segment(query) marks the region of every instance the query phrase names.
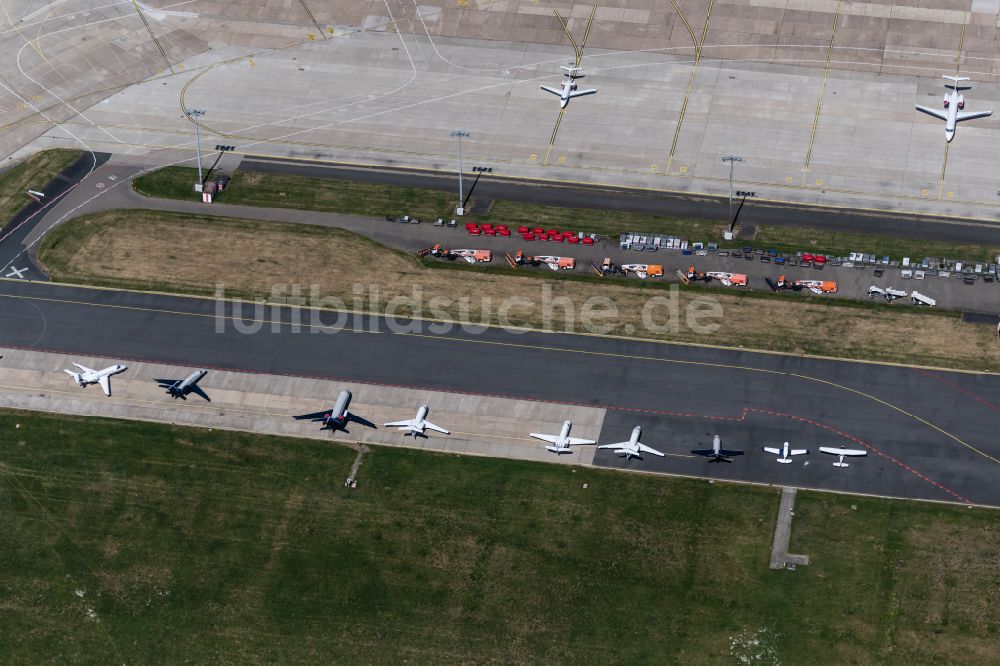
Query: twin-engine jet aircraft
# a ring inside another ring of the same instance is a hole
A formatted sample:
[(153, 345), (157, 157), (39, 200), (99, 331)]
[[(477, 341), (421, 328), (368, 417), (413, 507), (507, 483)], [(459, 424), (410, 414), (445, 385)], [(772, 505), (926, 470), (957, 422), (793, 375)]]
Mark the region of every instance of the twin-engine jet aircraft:
[(544, 448), (557, 454), (568, 453), (572, 453), (571, 446), (576, 445), (587, 445), (596, 444), (596, 441), (571, 437), (569, 436), (572, 426), (571, 421), (565, 421), (558, 436), (536, 433), (530, 433), (531, 437), (551, 443)]
[(990, 116), (993, 111), (970, 112), (964, 111), (965, 103), (964, 96), (960, 94), (958, 90), (966, 90), (972, 86), (960, 86), (959, 81), (968, 81), (970, 77), (963, 77), (944, 75), (943, 78), (953, 82), (944, 86), (952, 91), (944, 96), (943, 105), (944, 111), (923, 106), (917, 104), (915, 109), (945, 121), (945, 137), (947, 142), (951, 142), (954, 136), (958, 122), (978, 118)]
[(195, 393), (207, 401), (211, 401), (208, 395), (198, 386), (198, 382), (207, 374), (207, 370), (201, 369), (192, 373), (183, 380), (176, 379), (155, 379), (154, 381), (170, 395), (174, 398), (180, 398), (186, 401), (186, 396), (191, 393)]
[(352, 421), (374, 428), (375, 424), (348, 411), (349, 405), (352, 397), (351, 392), (343, 389), (338, 396), (333, 409), (316, 413), (294, 416), (294, 420), (307, 420), (324, 423), (321, 429), (340, 430), (347, 432), (346, 425)]
[(70, 375), (79, 386), (84, 387), (89, 384), (99, 383), (106, 396), (111, 397), (110, 376), (121, 373), (127, 370), (127, 366), (118, 364), (110, 366), (101, 370), (95, 370), (74, 362), (72, 364), (78, 368), (81, 372), (76, 372), (67, 369), (65, 372)]
[(429, 409), (426, 405), (421, 405), (418, 410), (414, 419), (385, 423), (384, 427), (396, 427), (404, 431), (404, 436), (411, 435), (414, 437), (421, 436), (426, 437), (424, 430), (428, 428), (445, 434), (450, 434), (449, 431), (426, 420)]
[(714, 435), (713, 444), (711, 449), (699, 449), (691, 451), (693, 454), (703, 456), (709, 459), (709, 462), (721, 462), (732, 463), (731, 457), (743, 455), (743, 451), (721, 449), (721, 439), (718, 435)]
[(599, 446), (600, 449), (615, 449), (615, 452), (624, 456), (627, 460), (633, 457), (642, 460), (642, 453), (649, 453), (658, 456), (663, 457), (665, 454), (643, 444), (639, 440), (641, 433), (641, 426), (636, 426), (633, 430), (629, 441)]
[(558, 89), (556, 88), (544, 85), (539, 86), (542, 90), (556, 95), (560, 97), (560, 107), (565, 109), (571, 98), (598, 93), (597, 89), (591, 89), (579, 90), (575, 80), (584, 76), (580, 71), (580, 67), (563, 66), (560, 68), (566, 72), (566, 77)]

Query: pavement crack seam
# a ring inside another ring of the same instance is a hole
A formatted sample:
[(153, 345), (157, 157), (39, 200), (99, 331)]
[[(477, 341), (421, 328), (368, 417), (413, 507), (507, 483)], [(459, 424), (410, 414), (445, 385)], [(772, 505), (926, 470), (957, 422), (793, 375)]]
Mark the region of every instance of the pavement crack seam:
[(820, 88), (810, 131), (806, 156), (802, 170), (801, 184), (804, 188), (806, 176), (810, 169), (815, 139), (821, 114), (823, 100), (830, 70), (841, 7), (841, 0), (837, 0), (833, 22), (831, 37), (827, 49), (826, 58), (821, 78)]

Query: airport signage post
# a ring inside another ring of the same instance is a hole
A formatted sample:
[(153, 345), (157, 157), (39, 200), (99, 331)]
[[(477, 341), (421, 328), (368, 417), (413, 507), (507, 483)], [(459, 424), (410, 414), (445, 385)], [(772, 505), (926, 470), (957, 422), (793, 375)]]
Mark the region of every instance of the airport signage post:
[(729, 230), (725, 235), (725, 240), (732, 240), (735, 221), (732, 208), (733, 202), (733, 180), (734, 166), (735, 162), (743, 162), (743, 157), (736, 155), (727, 155), (722, 157), (723, 163), (728, 162), (730, 166), (729, 183), (729, 216), (730, 226)]
[(200, 127), (197, 118), (205, 114), (205, 110), (191, 109), (185, 109), (185, 113), (188, 119), (192, 121), (195, 127), (196, 137), (196, 145), (198, 176), (198, 180), (195, 184), (194, 189), (197, 193), (202, 193), (203, 177), (203, 173), (200, 149)]

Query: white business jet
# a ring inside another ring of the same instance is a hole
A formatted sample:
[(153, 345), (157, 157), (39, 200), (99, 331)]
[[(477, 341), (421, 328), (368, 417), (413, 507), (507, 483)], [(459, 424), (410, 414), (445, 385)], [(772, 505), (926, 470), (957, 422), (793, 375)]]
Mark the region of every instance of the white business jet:
[(111, 396), (110, 381), (110, 376), (121, 373), (127, 370), (127, 366), (118, 364), (110, 366), (101, 370), (95, 370), (74, 362), (72, 364), (78, 368), (81, 372), (76, 372), (66, 369), (65, 372), (70, 375), (79, 386), (84, 387), (87, 385), (97, 383), (101, 386), (106, 396)]
[(789, 442), (785, 441), (781, 449), (774, 447), (763, 447), (763, 450), (768, 453), (778, 455), (777, 462), (784, 464), (788, 464), (792, 462), (791, 456), (808, 454), (808, 449), (790, 449)]
[(867, 451), (862, 449), (848, 449), (844, 447), (819, 447), (820, 452), (838, 456), (838, 461), (833, 463), (833, 466), (844, 468), (848, 467), (850, 465), (844, 462), (844, 457), (862, 457), (867, 455)]
[(642, 453), (649, 453), (658, 456), (663, 457), (665, 454), (643, 444), (639, 440), (641, 433), (641, 426), (636, 426), (633, 430), (629, 441), (599, 446), (600, 449), (613, 449), (620, 455), (624, 455), (627, 460), (633, 457), (642, 460)]
[(569, 421), (565, 421), (558, 436), (536, 433), (530, 433), (531, 437), (545, 441), (550, 443), (551, 445), (544, 447), (548, 450), (557, 454), (568, 453), (572, 453), (571, 446), (576, 445), (587, 445), (596, 444), (596, 441), (579, 438), (570, 437), (569, 434), (573, 424)]
[(564, 109), (572, 98), (598, 93), (597, 89), (592, 89), (578, 90), (576, 79), (584, 77), (579, 67), (563, 66), (561, 67), (566, 73), (566, 77), (558, 89), (556, 88), (544, 85), (539, 86), (542, 90), (556, 95), (560, 97), (560, 107)]
[(944, 75), (943, 78), (953, 82), (950, 84), (946, 83), (945, 87), (951, 91), (944, 96), (943, 104), (945, 111), (941, 111), (920, 105), (916, 105), (917, 110), (936, 117), (945, 121), (945, 134), (947, 142), (951, 142), (956, 130), (957, 122), (978, 118), (990, 116), (993, 111), (969, 112), (963, 111), (965, 104), (964, 96), (960, 94), (959, 90), (968, 89), (972, 86), (960, 86), (959, 81), (968, 81), (970, 77), (961, 77)]
[(429, 409), (426, 405), (421, 405), (418, 410), (414, 419), (385, 423), (384, 427), (396, 427), (404, 431), (404, 437), (408, 434), (415, 436), (426, 436), (424, 431), (428, 428), (446, 434), (450, 434), (449, 431), (426, 420)]

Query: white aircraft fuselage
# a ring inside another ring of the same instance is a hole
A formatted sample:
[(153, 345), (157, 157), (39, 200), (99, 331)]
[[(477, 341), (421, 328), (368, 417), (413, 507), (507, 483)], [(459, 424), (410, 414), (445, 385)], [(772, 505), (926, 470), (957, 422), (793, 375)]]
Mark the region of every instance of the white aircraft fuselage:
[(64, 371), (70, 375), (79, 386), (84, 387), (90, 384), (99, 383), (107, 396), (111, 396), (110, 387), (110, 376), (121, 373), (127, 370), (127, 365), (116, 364), (100, 370), (92, 369), (74, 362), (73, 365), (79, 369), (79, 373), (68, 369)]
[(951, 90), (945, 94), (943, 102), (944, 110), (940, 111), (932, 108), (916, 105), (916, 109), (922, 112), (936, 117), (945, 121), (945, 137), (947, 142), (951, 142), (954, 137), (958, 122), (990, 116), (993, 111), (971, 112), (964, 111), (965, 103), (964, 97), (960, 92), (960, 81), (969, 81), (969, 77), (962, 77), (946, 75), (942, 77), (952, 82), (944, 85)]

